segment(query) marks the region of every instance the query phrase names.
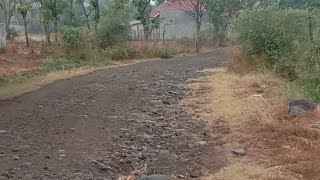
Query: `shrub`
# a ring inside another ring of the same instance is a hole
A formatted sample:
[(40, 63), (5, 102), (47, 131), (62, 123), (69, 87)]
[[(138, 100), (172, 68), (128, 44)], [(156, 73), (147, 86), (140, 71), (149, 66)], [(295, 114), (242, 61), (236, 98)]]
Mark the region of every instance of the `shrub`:
[(173, 57), (173, 54), (171, 50), (167, 49), (166, 49), (160, 52), (160, 58), (164, 59), (168, 59)]
[(15, 27), (10, 27), (9, 30), (9, 37), (10, 39), (14, 39), (20, 35), (20, 32), (18, 30), (17, 31)]
[(307, 73), (299, 78), (296, 83), (302, 88), (308, 97), (309, 97), (318, 103), (320, 103), (320, 72), (315, 72), (311, 73)]
[(58, 59), (56, 60), (50, 59), (45, 63), (46, 71), (50, 72), (55, 71), (68, 70), (83, 67), (89, 65), (86, 62), (78, 59)]
[(291, 80), (297, 79), (298, 75), (304, 67), (303, 61), (304, 63), (310, 56), (304, 56), (306, 52), (310, 52), (311, 43), (309, 42), (308, 35), (308, 23), (307, 19), (308, 15), (306, 10), (288, 9), (284, 10), (276, 7), (269, 7), (269, 8), (254, 10), (247, 10), (243, 12), (237, 17), (233, 19), (229, 28), (229, 35), (231, 39), (241, 46), (242, 52), (248, 56), (255, 57), (260, 57), (259, 60), (263, 61), (263, 65), (277, 73)]
[(60, 32), (61, 38), (65, 45), (69, 48), (73, 49), (77, 49), (83, 46), (84, 36), (81, 28), (67, 27), (63, 27), (65, 28), (61, 28)]
[(6, 49), (3, 47), (1, 48), (0, 49), (0, 54), (5, 53)]

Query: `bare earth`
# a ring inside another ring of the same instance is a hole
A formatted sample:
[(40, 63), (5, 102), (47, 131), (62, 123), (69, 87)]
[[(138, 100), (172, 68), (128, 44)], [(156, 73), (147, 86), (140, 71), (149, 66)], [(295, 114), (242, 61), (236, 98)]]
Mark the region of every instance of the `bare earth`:
[(170, 60), (163, 60), (153, 61), (122, 67), (100, 70), (87, 75), (59, 81), (38, 90), (10, 100), (0, 102), (0, 179), (43, 179), (47, 180), (66, 179), (92, 180), (115, 179), (135, 173), (136, 178), (141, 173), (146, 175), (159, 174), (170, 176), (170, 179), (202, 176), (206, 173), (214, 173), (225, 165), (222, 146), (223, 145), (222, 136), (228, 130), (222, 124), (209, 128), (205, 122), (187, 113), (185, 108), (179, 105), (179, 101), (187, 96), (188, 90), (185, 85), (187, 80), (206, 74), (202, 70), (215, 67), (221, 67), (227, 58), (227, 54), (223, 49), (210, 53), (202, 54), (197, 56), (183, 57)]

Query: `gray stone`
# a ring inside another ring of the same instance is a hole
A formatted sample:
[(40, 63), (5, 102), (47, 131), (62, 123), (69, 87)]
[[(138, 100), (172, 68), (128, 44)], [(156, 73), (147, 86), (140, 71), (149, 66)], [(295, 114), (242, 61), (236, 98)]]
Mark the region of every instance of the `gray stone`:
[(199, 144), (202, 145), (206, 145), (208, 143), (205, 141), (200, 141)]
[(91, 163), (93, 163), (97, 165), (101, 170), (105, 171), (112, 170), (112, 168), (111, 167), (104, 164), (96, 160), (91, 160)]
[(169, 176), (165, 175), (151, 175), (147, 176), (145, 175), (137, 179), (140, 180), (169, 180), (170, 179)]
[(15, 155), (13, 156), (13, 160), (19, 160), (21, 158), (19, 156)]
[(9, 131), (5, 130), (0, 130), (0, 134), (7, 133)]
[(24, 162), (23, 165), (23, 167), (29, 167), (33, 164), (30, 162)]
[(245, 156), (247, 154), (246, 150), (242, 148), (240, 148), (233, 150), (232, 153), (239, 156)]
[(158, 156), (159, 159), (170, 160), (174, 160), (178, 159), (178, 155), (174, 154), (169, 154), (171, 153), (167, 150), (161, 150)]
[(196, 178), (200, 177), (200, 172), (198, 171), (194, 171), (189, 174), (191, 178)]
[(303, 116), (307, 116), (308, 114), (312, 112), (316, 109), (316, 105), (312, 102), (307, 100), (301, 99), (297, 100), (291, 99), (289, 99), (289, 111), (290, 115), (299, 117)]

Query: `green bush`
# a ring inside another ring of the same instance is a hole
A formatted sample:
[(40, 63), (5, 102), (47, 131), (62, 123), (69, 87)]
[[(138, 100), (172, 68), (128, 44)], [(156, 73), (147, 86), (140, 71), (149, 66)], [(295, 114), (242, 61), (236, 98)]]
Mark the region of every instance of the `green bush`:
[(1, 48), (0, 49), (0, 54), (5, 53), (6, 49), (3, 47)]
[(109, 49), (108, 49), (105, 51), (109, 53), (108, 54), (107, 56), (111, 58), (111, 59), (116, 61), (120, 60), (133, 59), (138, 59), (142, 58), (142, 56), (139, 51), (133, 48), (123, 47), (114, 47)]
[(171, 50), (167, 49), (160, 52), (160, 58), (165, 59), (169, 59), (173, 57), (173, 54)]
[(263, 63), (266, 67), (283, 76), (291, 80), (295, 80), (305, 64), (303, 63), (311, 56), (305, 56), (306, 52), (310, 52), (311, 44), (309, 40), (308, 23), (307, 19), (308, 15), (306, 10), (290, 9), (280, 9), (276, 7), (270, 7), (265, 9), (249, 10), (243, 11), (239, 16), (233, 19), (229, 28), (229, 37), (242, 47), (241, 48), (246, 55), (253, 57), (262, 57)]
[(9, 35), (10, 39), (14, 39), (20, 35), (20, 32), (19, 31), (14, 28), (16, 27), (10, 27), (9, 30)]
[(67, 27), (62, 27), (60, 31), (61, 38), (65, 45), (69, 48), (73, 49), (77, 49), (83, 46), (84, 40), (84, 36), (81, 28)]
[(67, 70), (74, 69), (87, 66), (88, 64), (88, 62), (82, 60), (76, 59), (54, 59), (56, 60), (50, 59), (45, 63), (46, 71), (49, 72), (56, 71)]
[(307, 73), (299, 78), (296, 82), (304, 91), (308, 97), (309, 97), (318, 103), (320, 103), (320, 72), (316, 72), (312, 73)]

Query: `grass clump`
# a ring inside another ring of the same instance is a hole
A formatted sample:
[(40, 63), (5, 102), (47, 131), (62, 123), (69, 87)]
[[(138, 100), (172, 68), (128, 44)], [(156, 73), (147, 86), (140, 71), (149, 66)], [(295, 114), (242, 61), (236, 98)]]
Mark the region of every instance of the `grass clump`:
[(161, 51), (159, 56), (160, 56), (161, 59), (169, 59), (173, 57), (173, 54), (171, 50), (167, 49), (166, 49), (162, 51)]

